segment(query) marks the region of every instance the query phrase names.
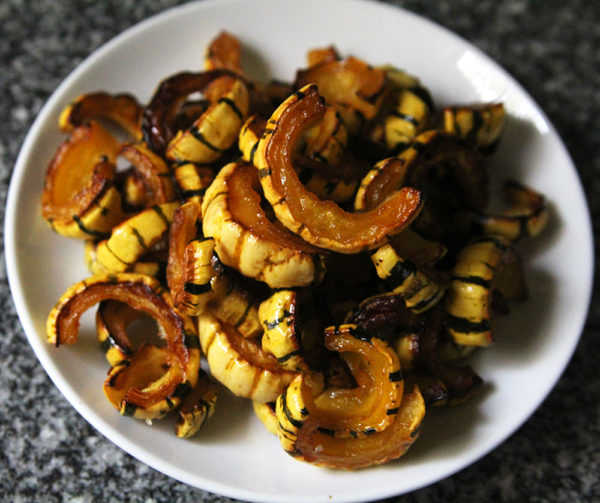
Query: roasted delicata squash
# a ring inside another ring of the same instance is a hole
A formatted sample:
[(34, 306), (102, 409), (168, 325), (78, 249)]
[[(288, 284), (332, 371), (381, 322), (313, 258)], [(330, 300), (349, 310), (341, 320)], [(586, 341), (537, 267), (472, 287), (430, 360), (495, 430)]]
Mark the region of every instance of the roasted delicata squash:
[(80, 95), (63, 109), (59, 117), (59, 128), (65, 132), (72, 132), (75, 128), (83, 125), (93, 120), (106, 119), (117, 125), (136, 141), (142, 140), (141, 123), (143, 108), (133, 95), (126, 93), (112, 94), (102, 91), (98, 91)]
[(463, 213), (459, 218), (463, 217), (471, 228), (475, 228), (478, 232), (484, 235), (500, 235), (514, 242), (522, 238), (530, 236), (534, 237), (540, 234), (546, 226), (549, 216), (549, 211), (544, 196), (528, 187), (515, 181), (510, 180), (504, 182), (503, 189), (504, 198), (509, 206), (505, 211), (495, 214), (489, 214), (478, 212)]
[(166, 236), (175, 210), (181, 205), (176, 201), (153, 206), (142, 211), (129, 218), (113, 228), (109, 238), (98, 243), (96, 252), (97, 258), (96, 264), (97, 270), (94, 272), (123, 272), (131, 269), (139, 259), (152, 250), (155, 245)]
[(445, 301), (445, 308), (448, 314), (446, 328), (456, 343), (460, 345), (488, 346), (493, 342), (492, 331), (492, 307), (493, 293), (496, 289), (510, 298), (524, 298), (526, 291), (520, 261), (509, 241), (499, 236), (491, 236), (478, 239), (465, 246), (458, 255)]
[(162, 158), (152, 151), (143, 143), (133, 143), (131, 144), (124, 144), (121, 149), (120, 155), (131, 163), (132, 167), (143, 187), (143, 206), (147, 207), (169, 202), (175, 200), (175, 190), (171, 172), (167, 164)]
[(272, 206), (277, 217), (286, 227), (313, 245), (341, 253), (356, 253), (382, 244), (388, 236), (400, 232), (410, 224), (418, 214), (422, 204), (421, 193), (416, 189), (404, 187), (390, 195), (386, 200), (371, 210), (358, 213), (348, 212), (332, 201), (323, 201), (305, 189), (298, 177), (292, 164), (293, 153), (298, 140), (306, 126), (321, 117), (325, 113), (326, 107), (315, 85), (310, 84), (285, 100), (269, 120), (265, 135), (261, 138), (255, 157), (255, 163), (258, 167), (260, 181), (266, 198)]
[(277, 426), (277, 419), (275, 411), (275, 402), (262, 403), (262, 402), (253, 401), (253, 410), (255, 414), (266, 428), (268, 432), (277, 435), (278, 431)]
[(178, 416), (175, 428), (176, 435), (180, 438), (190, 438), (196, 434), (213, 414), (215, 410), (218, 397), (218, 390), (216, 384), (203, 369), (200, 368), (198, 378), (195, 386), (184, 397), (178, 409)]
[[(242, 80), (226, 76), (219, 79), (211, 84), (211, 94), (215, 94), (208, 109), (200, 116), (188, 130), (178, 132), (168, 145), (166, 152), (168, 158), (178, 162), (210, 163), (216, 160), (236, 143), (239, 132), (248, 115), (249, 109), (249, 99), (247, 87)], [(218, 83), (219, 92), (213, 91)]]
[(198, 165), (194, 163), (183, 163), (173, 167), (173, 176), (181, 198), (185, 201), (193, 201), (202, 204), (203, 198), (206, 191), (214, 179), (215, 173), (214, 168), (203, 165)]
[(342, 469), (357, 469), (382, 463), (402, 456), (417, 438), (425, 412), (425, 405), (417, 387), (409, 393), (404, 393), (404, 382), (396, 353), (383, 341), (357, 329), (353, 324), (326, 329), (325, 345), (332, 350), (341, 352), (359, 385), (355, 388), (326, 388), (321, 375), (304, 373), (297, 376), (277, 400), (276, 409), (280, 442), (286, 452), (298, 459), (324, 467)]
[[(373, 208), (388, 196), (395, 189), (407, 185), (426, 191), (429, 201), (433, 195), (440, 197), (446, 208), (485, 208), (488, 203), (488, 176), (483, 164), (483, 159), (478, 152), (453, 135), (435, 130), (430, 130), (417, 135), (408, 147), (397, 156), (384, 159), (377, 163), (371, 171), (364, 176), (355, 199), (355, 210), (363, 210)], [(453, 194), (441, 195), (437, 193), (443, 189), (449, 189), (448, 184), (449, 180), (454, 180)], [(441, 171), (436, 178), (433, 171)], [(443, 184), (439, 183), (439, 179), (445, 179)]]
[(489, 103), (471, 106), (451, 106), (443, 108), (443, 129), (448, 132), (452, 133), (461, 138), (473, 143), (476, 147), (485, 152), (489, 151), (494, 148), (505, 126), (506, 112), (503, 103)]
[(328, 103), (336, 105), (350, 134), (353, 135), (358, 134), (364, 123), (376, 115), (382, 102), (386, 88), (386, 73), (353, 56), (350, 56), (341, 60), (329, 58), (324, 59), (320, 62), (296, 73), (295, 88), (299, 90), (309, 84), (315, 84), (318, 88), (320, 93)]
[(55, 232), (65, 236), (85, 239), (105, 237), (115, 225), (125, 218), (121, 202), (121, 196), (115, 185), (116, 163), (121, 144), (102, 126), (98, 122), (92, 121), (75, 128), (57, 150), (46, 171), (45, 182), (41, 198), (42, 216)]
[(407, 307), (416, 313), (421, 313), (435, 306), (442, 297), (445, 291), (445, 285), (433, 278), (431, 274), (427, 274), (410, 261), (400, 257), (392, 245), (388, 243), (378, 249), (370, 256), (380, 278), (385, 280), (393, 289), (393, 293), (401, 295), (404, 299)]
[(222, 68), (228, 69), (241, 74), (243, 72), (241, 60), (241, 46), (240, 41), (236, 37), (224, 30), (223, 30), (211, 41), (206, 50), (204, 65), (206, 70), (210, 70)]
[(252, 340), (262, 335), (263, 331), (258, 314), (259, 301), (235, 279), (234, 275), (220, 270), (219, 265), (214, 266), (217, 259), (213, 256), (213, 266), (215, 274), (210, 281), (210, 291), (208, 295), (207, 307), (210, 312), (225, 324), (230, 325), (244, 337)]
[(106, 300), (99, 303), (96, 313), (96, 331), (98, 339), (107, 359), (111, 366), (117, 366), (132, 356), (134, 348), (127, 331), (128, 328), (132, 323), (143, 315), (125, 303), (111, 300)]
[(324, 269), (321, 251), (291, 233), (276, 222), (268, 218), (261, 202), (261, 189), (256, 168), (247, 164), (231, 163), (221, 169), (215, 180), (206, 192), (202, 207), (204, 235), (212, 237), (215, 241), (216, 252), (223, 263), (236, 269), (244, 275), (266, 283), (273, 288), (284, 287), (305, 286), (318, 281)]
[(295, 373), (287, 371), (281, 367), (274, 356), (262, 350), (259, 340), (245, 338), (232, 326), (221, 323), (214, 315), (204, 312), (197, 317), (198, 328), (202, 349), (207, 359), (211, 374), (234, 394), (260, 402), (272, 402), (281, 394), (294, 377)]
[(162, 417), (178, 404), (183, 391), (195, 385), (200, 364), (200, 353), (197, 334), (190, 318), (176, 311), (171, 302), (169, 294), (156, 279), (138, 274), (123, 273), (116, 275), (94, 275), (68, 288), (51, 311), (47, 321), (47, 336), (49, 342), (56, 345), (75, 343), (78, 336), (80, 316), (88, 309), (103, 300), (112, 300), (126, 303), (133, 309), (147, 314), (156, 321), (164, 338), (165, 346), (159, 347), (149, 344), (143, 344), (127, 359), (116, 364), (110, 371), (104, 386), (105, 393), (113, 405), (123, 414), (145, 419)]
[(259, 305), (258, 313), (264, 332), (262, 339), (262, 348), (275, 356), (282, 367), (291, 371), (304, 371), (310, 369), (319, 359), (319, 350), (322, 345), (316, 316), (306, 300), (302, 303), (301, 294), (295, 290), (283, 289), (276, 291)]
[(175, 210), (169, 230), (169, 255), (166, 276), (167, 281), (175, 306), (190, 315), (194, 316), (203, 310), (208, 299), (203, 294), (210, 289), (210, 280), (214, 273), (212, 266), (212, 258), (214, 247), (212, 240), (201, 240), (202, 245), (198, 247), (197, 237), (199, 236), (198, 227), (201, 208), (198, 203), (191, 201), (182, 205)]
[(430, 90), (415, 75), (391, 65), (379, 66), (352, 56), (343, 58), (332, 44), (307, 51), (306, 66), (282, 81), (258, 81), (244, 67), (241, 40), (223, 29), (207, 44), (203, 68), (172, 74), (160, 82), (146, 106), (127, 93), (90, 92), (79, 96), (61, 111), (58, 127), (66, 136), (47, 168), (41, 201), (43, 219), (59, 234), (84, 239), (84, 258), (91, 275), (68, 288), (47, 316), (47, 342), (59, 346), (77, 342), (81, 315), (96, 304), (96, 337), (110, 367), (102, 390), (118, 412), (151, 422), (171, 413), (177, 438), (193, 437), (213, 414), (220, 392), (247, 398), (258, 418), (293, 458), (331, 469), (356, 470), (402, 457), (419, 435), (427, 408), (460, 405), (481, 391), (483, 381), (466, 357), (495, 341), (495, 316), (508, 313), (509, 301), (526, 299), (527, 289), (517, 246), (523, 238), (538, 236), (549, 222), (549, 205), (541, 193), (514, 181), (503, 183), (504, 208), (492, 208), (487, 162), (507, 123), (503, 103), (447, 106), (436, 110)]
[(388, 150), (393, 153), (398, 153), (405, 149), (417, 135), (429, 127), (434, 111), (433, 99), (428, 89), (420, 83), (417, 78), (399, 69), (387, 65), (385, 69), (389, 90), (386, 100), (389, 104), (384, 113), (383, 124), (383, 142)]

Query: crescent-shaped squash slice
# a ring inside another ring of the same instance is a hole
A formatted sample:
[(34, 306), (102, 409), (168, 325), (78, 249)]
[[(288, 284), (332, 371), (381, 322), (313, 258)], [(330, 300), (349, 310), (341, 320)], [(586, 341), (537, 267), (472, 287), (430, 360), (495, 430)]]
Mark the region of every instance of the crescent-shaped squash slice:
[(452, 277), (445, 300), (445, 308), (447, 312), (446, 328), (456, 343), (460, 345), (488, 346), (493, 343), (492, 328), (493, 291), (497, 290), (511, 298), (524, 298), (526, 291), (520, 261), (509, 241), (499, 236), (491, 236), (477, 239), (469, 243), (459, 252), (452, 273)]
[(282, 287), (305, 286), (315, 282), (319, 279), (324, 269), (321, 251), (307, 243), (270, 219), (261, 204), (260, 186), (256, 169), (249, 164), (231, 163), (221, 169), (214, 181), (206, 192), (202, 207), (204, 235), (212, 237), (215, 241), (216, 252), (223, 263), (236, 269), (244, 275), (266, 283), (273, 288)]
[(66, 140), (59, 146), (46, 171), (44, 188), (41, 196), (42, 216), (55, 232), (65, 236), (85, 239), (105, 237), (113, 227), (124, 218), (120, 194), (114, 183), (116, 171), (116, 161), (121, 145), (105, 128), (95, 121), (91, 121), (74, 129)]
[(371, 210), (359, 213), (347, 212), (334, 202), (321, 200), (303, 186), (294, 169), (292, 162), (297, 143), (306, 127), (323, 116), (326, 107), (315, 85), (309, 84), (301, 90), (290, 96), (272, 115), (256, 152), (255, 159), (264, 193), (279, 220), (288, 228), (313, 245), (341, 253), (356, 253), (382, 244), (388, 236), (400, 232), (411, 223), (420, 211), (422, 203), (421, 193), (416, 189), (405, 187), (392, 193), (386, 200)]
[(138, 141), (142, 139), (141, 126), (141, 121), (143, 109), (134, 96), (128, 93), (112, 94), (102, 91), (98, 91), (80, 95), (62, 110), (59, 120), (59, 128), (65, 132), (71, 132), (77, 127), (83, 125), (89, 121), (101, 118), (107, 119), (121, 127), (125, 131), (134, 139)]
[(234, 394), (264, 403), (274, 401), (284, 390), (294, 377), (295, 373), (284, 370), (279, 364), (274, 356), (262, 350), (259, 340), (244, 338), (233, 326), (222, 323), (212, 314), (205, 312), (197, 317), (198, 329), (202, 349), (207, 359), (211, 374)]
[(324, 388), (322, 376), (304, 372), (297, 376), (282, 395), (277, 399), (276, 408), (279, 438), (284, 450), (297, 459), (325, 467), (351, 470), (383, 463), (402, 456), (417, 437), (425, 412), (424, 402), (417, 388), (408, 394), (404, 393), (404, 383), (396, 353), (382, 340), (357, 332), (353, 324), (326, 330), (325, 341), (330, 349), (341, 352), (359, 385), (358, 388)]
[(143, 343), (131, 357), (112, 367), (104, 385), (105, 393), (113, 405), (123, 414), (148, 419), (161, 417), (178, 404), (183, 393), (195, 385), (200, 365), (200, 352), (197, 334), (190, 318), (176, 311), (167, 292), (156, 279), (143, 275), (128, 273), (122, 273), (117, 275), (94, 275), (73, 285), (66, 290), (50, 313), (47, 320), (47, 332), (48, 342), (57, 345), (75, 343), (78, 337), (80, 317), (87, 309), (104, 300), (113, 300), (126, 303), (133, 309), (147, 314), (156, 321), (166, 344), (163, 348)]

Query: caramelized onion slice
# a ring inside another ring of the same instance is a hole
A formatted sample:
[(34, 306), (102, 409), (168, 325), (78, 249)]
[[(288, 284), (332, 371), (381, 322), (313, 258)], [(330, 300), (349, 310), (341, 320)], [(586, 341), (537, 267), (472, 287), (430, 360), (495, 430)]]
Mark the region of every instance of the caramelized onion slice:
[(323, 270), (323, 260), (319, 250), (269, 219), (261, 203), (261, 190), (256, 169), (248, 164), (230, 163), (221, 170), (205, 194), (202, 210), (204, 235), (214, 237), (217, 254), (223, 263), (236, 269), (246, 276), (262, 281), (273, 287), (306, 286), (318, 280)]
[(421, 208), (422, 199), (419, 191), (408, 186), (390, 194), (388, 198), (371, 210), (359, 213), (347, 212), (332, 201), (324, 201), (305, 189), (294, 170), (292, 159), (298, 142), (306, 126), (322, 117), (326, 108), (316, 86), (311, 84), (291, 96), (277, 109), (268, 122), (265, 134), (261, 139), (255, 157), (260, 179), (266, 198), (272, 206), (278, 219), (288, 228), (313, 245), (343, 253), (356, 253), (382, 244), (388, 236), (402, 231), (417, 215)]

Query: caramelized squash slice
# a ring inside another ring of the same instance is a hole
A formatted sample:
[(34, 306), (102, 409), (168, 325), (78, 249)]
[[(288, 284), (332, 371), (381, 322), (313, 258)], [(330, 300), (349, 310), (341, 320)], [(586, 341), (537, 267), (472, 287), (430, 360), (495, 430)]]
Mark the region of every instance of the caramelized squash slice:
[(133, 309), (147, 314), (156, 321), (165, 342), (165, 347), (158, 347), (145, 343), (129, 358), (112, 367), (104, 386), (105, 393), (113, 405), (123, 414), (148, 419), (161, 417), (178, 404), (184, 391), (195, 385), (200, 365), (200, 352), (197, 334), (190, 318), (176, 311), (167, 292), (156, 279), (143, 275), (128, 273), (123, 273), (116, 275), (94, 275), (73, 285), (66, 290), (50, 313), (47, 320), (47, 336), (49, 342), (56, 345), (75, 343), (78, 337), (80, 318), (87, 309), (104, 300), (113, 300), (126, 303)]
[(324, 270), (323, 259), (320, 250), (312, 246), (268, 218), (261, 202), (261, 189), (256, 169), (249, 164), (231, 163), (223, 167), (205, 194), (202, 211), (204, 235), (212, 237), (215, 241), (216, 252), (223, 263), (236, 269), (246, 276), (262, 281), (275, 288), (280, 287), (306, 286), (318, 280)]
[(410, 393), (404, 393), (404, 383), (396, 353), (383, 341), (358, 330), (352, 325), (337, 327), (326, 330), (325, 340), (327, 347), (342, 354), (358, 383), (358, 388), (324, 388), (322, 376), (308, 373), (298, 375), (276, 402), (279, 438), (284, 450), (297, 459), (324, 467), (351, 470), (383, 463), (402, 456), (417, 438), (425, 412), (425, 405), (417, 387)]
[(65, 236), (85, 239), (105, 237), (117, 223), (124, 218), (120, 194), (115, 186), (116, 162), (120, 147), (119, 142), (99, 123), (92, 121), (74, 129), (67, 139), (58, 148), (46, 171), (44, 188), (41, 196), (42, 215), (48, 224), (58, 233)]
[(322, 117), (327, 109), (315, 85), (310, 84), (287, 99), (270, 118), (264, 135), (260, 140), (255, 159), (264, 193), (279, 220), (289, 229), (313, 245), (341, 253), (356, 253), (382, 244), (388, 236), (400, 232), (409, 225), (419, 213), (422, 203), (421, 193), (416, 189), (404, 187), (394, 192), (384, 201), (371, 210), (358, 213), (347, 212), (334, 202), (321, 200), (303, 186), (294, 169), (292, 162), (295, 149), (305, 127)]
[(134, 140), (138, 141), (142, 139), (141, 122), (143, 108), (134, 96), (128, 93), (112, 94), (102, 91), (98, 91), (80, 95), (63, 109), (59, 117), (59, 128), (65, 132), (70, 132), (92, 120), (107, 119), (120, 127), (131, 136)]

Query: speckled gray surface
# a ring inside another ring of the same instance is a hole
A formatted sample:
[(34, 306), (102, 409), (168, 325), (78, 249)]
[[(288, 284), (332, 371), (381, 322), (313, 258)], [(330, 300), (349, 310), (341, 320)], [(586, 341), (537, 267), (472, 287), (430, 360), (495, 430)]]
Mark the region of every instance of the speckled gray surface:
[[(223, 502), (232, 500), (196, 490), (169, 478), (135, 460), (96, 432), (67, 402), (46, 375), (25, 338), (12, 304), (3, 259), (0, 275), (0, 501), (73, 502), (117, 501), (164, 502)], [(543, 108), (563, 138), (583, 181), (597, 232), (600, 215), (600, 4), (592, 1), (486, 0), (437, 1), (408, 0), (391, 2), (429, 18), (453, 30), (484, 50), (516, 77)], [(438, 503), (456, 501), (600, 502), (600, 306), (595, 295), (580, 345), (558, 385), (536, 413), (507, 441), (483, 459), (451, 477), (393, 501)], [(82, 0), (2, 0), (0, 10), (0, 217), (3, 221), (7, 189), (18, 152), (30, 125), (48, 97), (69, 72), (97, 47), (134, 23), (181, 2), (173, 0), (110, 0), (101, 2)]]

